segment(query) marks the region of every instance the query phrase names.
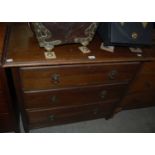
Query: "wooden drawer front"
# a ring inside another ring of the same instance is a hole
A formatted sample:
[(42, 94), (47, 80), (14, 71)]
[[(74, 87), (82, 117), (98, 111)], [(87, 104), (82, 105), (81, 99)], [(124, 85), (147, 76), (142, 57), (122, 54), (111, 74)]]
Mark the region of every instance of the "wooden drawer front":
[(83, 104), (87, 104), (100, 102), (104, 102), (109, 100), (120, 99), (120, 98), (124, 92), (126, 87), (126, 85), (110, 85), (108, 86), (99, 86), (87, 87), (81, 88), (81, 87), (74, 89), (57, 90), (40, 92), (30, 93), (25, 93), (24, 96), (25, 106), (27, 109), (36, 108), (48, 107), (48, 108), (52, 107), (63, 106), (78, 105)]
[(8, 105), (4, 95), (1, 93), (0, 94), (0, 113), (8, 113)]
[(13, 125), (12, 121), (10, 117), (10, 115), (6, 114), (0, 114), (0, 132), (5, 132), (14, 130), (13, 129)]
[(155, 105), (155, 92), (145, 92), (141, 93), (138, 93), (130, 94), (124, 98), (122, 104), (121, 103), (122, 107), (127, 108), (135, 108), (146, 106), (146, 107), (151, 105)]
[(155, 93), (155, 74), (139, 74), (137, 78), (136, 78), (132, 84), (132, 85), (129, 90), (130, 93), (141, 91), (154, 91)]
[[(103, 110), (104, 109), (102, 105), (101, 109), (100, 106), (97, 104), (93, 104), (91, 105), (79, 106), (68, 108), (64, 108), (48, 109), (33, 111), (32, 109), (31, 111), (27, 110), (27, 114), (29, 118), (30, 128), (34, 128), (42, 126), (50, 125), (67, 123), (71, 122), (84, 120), (96, 118), (105, 116), (104, 115)], [(107, 102), (106, 108), (109, 107), (110, 107), (114, 104), (108, 103)], [(109, 111), (108, 108), (107, 110)]]
[(139, 63), (131, 63), (127, 64), (112, 64), (114, 65), (107, 64), (97, 65), (69, 66), (61, 66), (49, 67), (29, 67), (21, 68), (21, 70), (20, 70), (23, 88), (25, 90), (39, 90), (46, 89), (59, 88), (77, 86), (87, 85), (94, 84), (104, 84), (122, 82), (128, 82), (133, 76), (137, 70), (139, 65), (137, 64)]

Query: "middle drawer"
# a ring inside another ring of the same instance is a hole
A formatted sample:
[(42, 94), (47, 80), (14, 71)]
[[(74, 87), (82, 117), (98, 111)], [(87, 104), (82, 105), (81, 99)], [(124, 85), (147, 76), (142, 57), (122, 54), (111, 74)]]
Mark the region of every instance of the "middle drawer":
[(108, 101), (120, 98), (124, 92), (126, 88), (126, 85), (109, 85), (105, 86), (94, 86), (80, 87), (72, 89), (63, 89), (47, 91), (29, 92), (29, 91), (24, 93), (24, 97), (25, 105), (26, 109), (39, 108), (47, 108), (61, 106), (81, 105), (82, 104), (96, 103), (101, 102)]

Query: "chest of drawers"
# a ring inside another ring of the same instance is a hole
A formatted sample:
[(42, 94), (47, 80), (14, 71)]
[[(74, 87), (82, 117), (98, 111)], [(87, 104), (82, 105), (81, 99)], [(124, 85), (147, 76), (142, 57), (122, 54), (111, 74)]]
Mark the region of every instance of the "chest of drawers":
[[(103, 117), (108, 118), (112, 114), (113, 110), (119, 101), (126, 90), (129, 83), (132, 79), (140, 66), (140, 62), (131, 62), (129, 63), (111, 63), (88, 64), (80, 65), (82, 64), (48, 66), (28, 67), (13, 68), (12, 71), (17, 92), (18, 92), (19, 102), (20, 106), (23, 111), (24, 123), (26, 125), (25, 130), (39, 127), (43, 127), (48, 125), (52, 125), (83, 120), (93, 119)], [(126, 68), (129, 68), (127, 73)]]
[[(130, 52), (127, 48), (117, 48), (114, 54), (104, 51), (99, 48), (101, 43), (98, 38), (95, 38), (93, 42), (88, 46), (92, 53), (84, 54), (78, 50), (78, 46), (77, 44), (61, 46), (55, 48), (56, 59), (46, 59), (43, 49), (38, 47), (37, 41), (26, 23), (12, 25), (8, 40), (7, 49), (5, 56), (5, 62), (3, 66), (10, 69), (13, 77), (15, 88), (25, 131), (27, 132), (31, 129), (41, 127), (85, 120), (100, 118), (108, 118), (112, 116), (116, 107), (127, 91), (136, 74), (139, 70), (143, 62), (151, 59), (150, 52), (146, 51), (140, 58), (135, 54)], [(95, 59), (89, 59), (89, 56), (93, 56)]]

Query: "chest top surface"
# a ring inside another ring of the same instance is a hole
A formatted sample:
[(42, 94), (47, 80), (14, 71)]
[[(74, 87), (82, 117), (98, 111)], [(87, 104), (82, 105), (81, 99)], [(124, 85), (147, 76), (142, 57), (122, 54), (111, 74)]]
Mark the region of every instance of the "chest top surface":
[[(30, 66), (51, 65), (77, 64), (82, 63), (80, 64), (93, 63), (115, 62), (140, 61), (146, 61), (154, 59), (155, 54), (154, 50), (155, 48), (143, 48), (143, 52), (141, 57), (137, 56), (137, 54), (133, 53), (131, 53), (129, 49), (126, 47), (118, 47), (116, 48), (114, 53), (111, 53), (100, 49), (100, 46), (101, 42), (96, 36), (93, 40), (88, 46), (88, 47), (91, 51), (92, 52), (88, 54), (84, 54), (77, 48), (81, 45), (79, 44), (72, 44), (68, 45), (58, 46), (54, 48), (54, 51), (56, 55), (56, 59), (46, 59), (44, 53), (44, 49), (39, 47), (39, 45), (33, 33), (28, 25), (28, 23), (14, 23), (16, 24), (12, 24), (10, 28), (10, 32), (7, 33), (8, 37), (4, 59), (4, 67), (11, 67)], [(87, 57), (90, 56), (95, 56), (95, 59), (92, 60)], [(2, 46), (0, 42), (0, 47)]]

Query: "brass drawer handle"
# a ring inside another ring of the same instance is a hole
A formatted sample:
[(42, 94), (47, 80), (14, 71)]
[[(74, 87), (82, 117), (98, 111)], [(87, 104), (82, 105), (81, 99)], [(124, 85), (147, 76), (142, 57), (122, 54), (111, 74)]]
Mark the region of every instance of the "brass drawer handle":
[(101, 91), (100, 96), (101, 99), (105, 99), (107, 95), (107, 91), (105, 90), (103, 91)]
[(60, 81), (60, 75), (58, 74), (53, 74), (52, 79), (52, 80), (54, 84), (58, 84)]
[(50, 99), (51, 102), (54, 103), (58, 102), (58, 97), (56, 96), (52, 96)]
[(94, 108), (93, 114), (96, 115), (99, 113), (99, 109), (97, 107), (95, 110)]
[(118, 71), (117, 70), (113, 70), (108, 74), (108, 78), (111, 80), (114, 80), (118, 74)]
[(50, 121), (54, 121), (55, 119), (55, 115), (50, 115), (49, 118)]

